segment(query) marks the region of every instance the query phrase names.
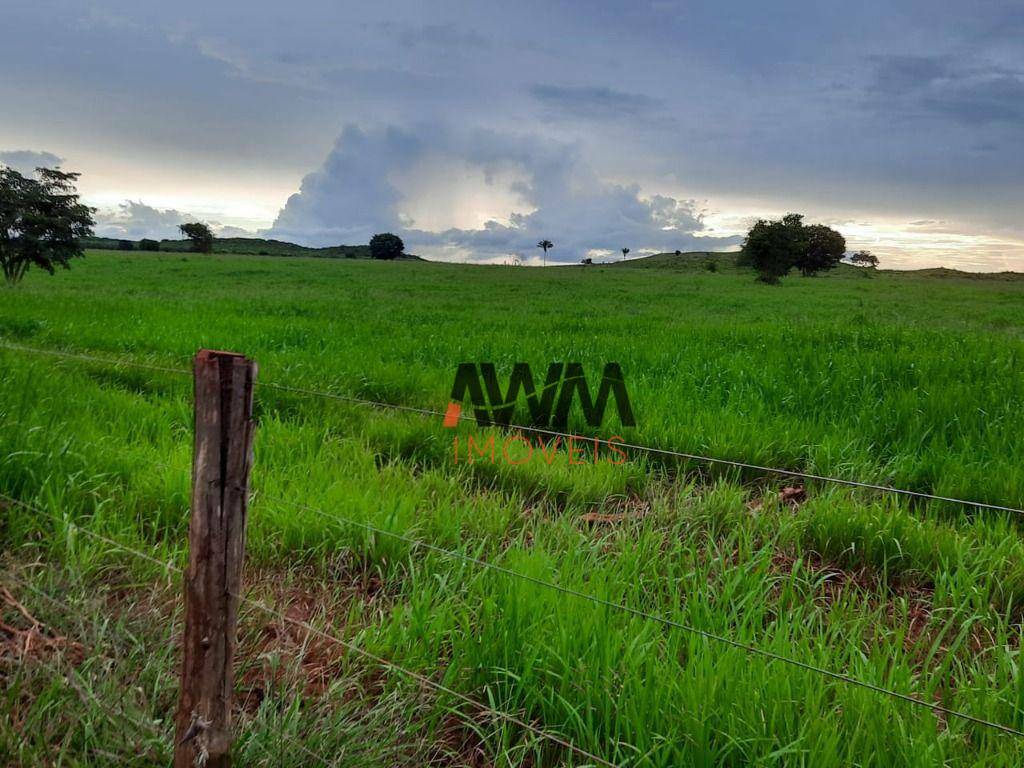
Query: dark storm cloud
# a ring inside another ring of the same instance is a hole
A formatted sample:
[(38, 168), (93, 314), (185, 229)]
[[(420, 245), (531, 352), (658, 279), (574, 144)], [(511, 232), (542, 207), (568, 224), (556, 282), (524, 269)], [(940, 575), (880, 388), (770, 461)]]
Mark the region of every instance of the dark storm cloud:
[[(676, 198), (732, 199), (771, 211), (814, 207), (821, 217), (869, 219), (873, 216), (948, 219), (971, 229), (1021, 233), (1024, 113), (1024, 11), (1012, 0), (961, 3), (807, 0), (696, 2), (601, 0), (585, 3), (396, 0), (390, 3), (341, 3), (313, 0), (274, 4), (95, 0), (86, 7), (71, 0), (15, 0), (4, 8), (5, 44), (0, 49), (0, 97), (6, 119), (0, 122), (0, 147), (47, 147), (87, 174), (114, 161), (135, 167), (133, 186), (112, 186), (125, 196), (150, 198), (145, 181), (175, 172), (183, 188), (161, 198), (187, 201), (185, 186), (207, 179), (209, 201), (233, 178), (242, 200), (262, 177), (281, 199), (303, 177), (304, 190), (283, 208), (276, 227), (310, 239), (352, 235), (390, 221), (406, 190), (369, 172), (373, 164), (402, 171), (402, 146), (417, 141), (412, 158), (448, 155), (472, 164), (481, 146), (451, 146), (451, 136), (499, 136), (501, 161), (527, 169), (524, 196), (536, 209), (514, 211), (464, 241), (514, 238), (511, 214), (550, 219), (577, 243), (588, 227), (602, 240), (627, 236), (590, 216), (633, 222), (629, 200), (653, 200), (657, 191)], [(572, 176), (588, 173), (599, 201), (576, 193), (542, 206), (541, 166), (506, 153), (546, 154), (558, 169), (566, 146), (574, 157)], [(377, 126), (349, 143), (368, 141), (368, 159), (329, 150), (346, 124)], [(396, 127), (394, 164), (376, 153), (380, 126)], [(346, 179), (360, 179), (361, 189), (346, 189)], [(411, 126), (436, 126), (415, 137)], [(641, 226), (654, 242), (658, 227)], [(529, 152), (516, 136), (531, 135)]]
[(969, 124), (1003, 123), (1024, 131), (1024, 71), (1001, 66), (963, 63), (946, 56), (894, 56), (883, 58), (878, 62), (872, 89), (879, 107), (912, 116), (930, 115), (947, 118)]

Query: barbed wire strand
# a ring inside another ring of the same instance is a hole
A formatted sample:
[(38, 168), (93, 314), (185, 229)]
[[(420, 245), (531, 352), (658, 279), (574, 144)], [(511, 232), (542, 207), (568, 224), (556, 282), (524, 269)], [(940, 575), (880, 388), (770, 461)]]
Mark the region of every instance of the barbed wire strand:
[[(319, 514), (332, 521), (352, 524), (373, 533), (400, 540), (414, 547), (426, 549), (440, 555), (456, 559), (574, 597), (629, 614), (639, 618), (668, 626), (769, 659), (930, 710), (1019, 737), (1024, 737), (1024, 731), (879, 686), (848, 675), (784, 656), (670, 619), (532, 576), (477, 558), (343, 516), (331, 514), (312, 506), (262, 494), (269, 500)], [(573, 750), (590, 759), (603, 759), (557, 741), (560, 737), (524, 724), (512, 715), (493, 709), (423, 676), (380, 658), (338, 639), (339, 643), (351, 650), (395, 669), (430, 686), (461, 699), (487, 713), (502, 718)], [(69, 521), (65, 521), (67, 525), (95, 539), (157, 565), (168, 571), (182, 574), (182, 569), (172, 563), (163, 561)], [(0, 497), (44, 516), (49, 515), (45, 510), (1, 492)], [(240, 600), (263, 610), (274, 611), (245, 596), (239, 596)], [(295, 619), (279, 614), (286, 621), (297, 623)]]
[[(600, 444), (623, 449), (711, 464), (720, 465), (801, 479), (835, 484), (932, 501), (944, 502), (969, 507), (1024, 515), (1024, 509), (1013, 507), (916, 491), (889, 485), (877, 484), (822, 475), (796, 470), (792, 470), (650, 446), (605, 438), (565, 432), (527, 425), (510, 424), (505, 427), (511, 430)], [(257, 386), (299, 394), (342, 401), (354, 404), (445, 418), (446, 413), (441, 411), (340, 395), (270, 382), (260, 382)], [(459, 413), (459, 421), (475, 422), (475, 417)]]
[(329, 520), (351, 524), (373, 533), (402, 541), (416, 548), (420, 548), (490, 570), (608, 608), (621, 611), (632, 616), (677, 629), (759, 656), (890, 697), (949, 716), (954, 717), (1024, 738), (1024, 731), (926, 701), (838, 672), (785, 656), (655, 614), (648, 613), (624, 603), (618, 603), (556, 583), (542, 579), (469, 555), (435, 545), (428, 542), (339, 515), (334, 515), (312, 506), (264, 494), (264, 498), (296, 508), (316, 513)]
[[(413, 548), (423, 549), (488, 570), (550, 589), (609, 608), (625, 612), (643, 619), (685, 631), (776, 661), (827, 676), (833, 679), (928, 708), (933, 711), (989, 726), (1023, 737), (1024, 732), (931, 703), (840, 673), (777, 654), (660, 616), (639, 610), (625, 603), (617, 603), (504, 567), (500, 565), (406, 535), (387, 530), (340, 514), (331, 514), (320, 508), (278, 497), (258, 491), (256, 495), (273, 502), (316, 514), (331, 522), (350, 524), (376, 534), (399, 540)], [(172, 472), (181, 470), (155, 459), (150, 464)], [(1, 493), (0, 497), (27, 506), (23, 502)], [(111, 545), (120, 546), (118, 542), (96, 535)], [(159, 565), (165, 565), (161, 560), (146, 558)], [(89, 531), (70, 523), (78, 530)]]
[[(781, 468), (628, 442), (553, 430), (529, 425), (509, 424), (507, 429), (552, 437), (590, 442), (637, 452), (805, 480), (838, 485), (928, 501), (948, 503), (970, 508), (1009, 513), (1024, 516), (1022, 508), (912, 490), (884, 484), (866, 482), (796, 470)], [(272, 382), (256, 380), (255, 387), (338, 401), (363, 406), (418, 414), (433, 417), (446, 417), (445, 413), (438, 410), (362, 398)], [(192, 371), (124, 360), (120, 360), (58, 350), (36, 348), (0, 342), (0, 347), (15, 351), (53, 356), (117, 366), (135, 367), (158, 372), (190, 376)], [(474, 417), (460, 413), (459, 421), (475, 422)]]
[[(60, 600), (46, 593), (26, 580), (12, 574), (8, 574), (12, 580), (59, 608), (74, 612), (75, 608), (65, 601)], [(339, 768), (337, 763), (307, 748), (294, 735), (278, 733), (277, 735), (282, 735), (303, 753), (318, 760), (324, 765), (334, 768)], [(155, 736), (159, 735), (153, 723), (140, 723), (132, 719), (124, 712), (123, 708), (119, 708), (121, 715), (124, 719), (137, 727), (145, 726), (150, 733)], [(102, 709), (110, 715), (104, 704), (89, 690), (87, 695)], [(132, 553), (136, 555), (141, 555), (140, 551)]]
[[(232, 593), (240, 601), (285, 621), (296, 625), (346, 649), (441, 692), (456, 698), (477, 710), (520, 727), (538, 737), (549, 741), (608, 768), (618, 768), (616, 764), (587, 751), (564, 738), (532, 724), (515, 715), (491, 707), (419, 673), (415, 672), (353, 644), (319, 630), (307, 622), (285, 615), (254, 599)], [(162, 567), (167, 571), (182, 575), (182, 569), (170, 562), (160, 560), (108, 537), (77, 525), (70, 521), (62, 521), (76, 530), (116, 548)], [(44, 516), (50, 516), (50, 512), (0, 491), (1, 498)]]
[[(830, 670), (777, 654), (634, 608), (625, 604), (613, 602), (505, 568), (501, 566), (347, 518), (335, 517), (336, 521), (348, 522), (379, 534), (396, 538), (414, 546), (459, 559), (515, 577), (648, 620), (674, 627), (758, 655), (885, 695), (941, 713), (1024, 737), (1024, 731), (963, 713)], [(1020, 509), (878, 485), (692, 454), (520, 425), (510, 425), (511, 429), (615, 445), (619, 447), (732, 466), (738, 468), (751, 469), (887, 492), (1001, 511), (1024, 514)], [(258, 386), (299, 394), (337, 400), (360, 405), (383, 408), (434, 416), (445, 416), (441, 411), (370, 400), (269, 382), (260, 382)], [(114, 364), (135, 365), (130, 361), (115, 361), (89, 356), (23, 347), (14, 347), (20, 351), (37, 352)], [(271, 499), (279, 502), (331, 517), (323, 510), (283, 499)], [(191, 376), (189, 371), (142, 364), (138, 367)], [(472, 417), (460, 415), (461, 420), (473, 420)]]

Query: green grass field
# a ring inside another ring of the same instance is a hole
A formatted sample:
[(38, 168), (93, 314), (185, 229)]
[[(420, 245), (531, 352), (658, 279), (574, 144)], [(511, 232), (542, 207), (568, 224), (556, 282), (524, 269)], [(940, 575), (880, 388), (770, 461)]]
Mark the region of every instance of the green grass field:
[[(622, 466), (533, 461), (520, 466), (453, 460), (452, 433), (432, 418), (258, 387), (258, 427), (246, 580), (252, 594), (341, 638), (565, 738), (615, 764), (653, 766), (1006, 766), (1024, 761), (1024, 739), (421, 548), (361, 527), (364, 522), (565, 587), (1016, 729), (1024, 729), (1024, 683), (1019, 654), (1024, 598), (1024, 547), (1019, 516), (812, 483), (803, 504), (780, 503), (781, 478), (635, 454)], [(95, 252), (55, 278), (33, 272), (18, 288), (0, 290), (0, 342), (184, 369), (201, 346), (243, 352), (260, 363), (259, 380), (444, 411), (458, 362), (491, 360), (505, 376), (514, 362), (580, 361), (595, 377), (608, 360), (623, 367), (638, 425), (602, 428), (636, 443), (1017, 507), (1024, 506), (1024, 281), (1015, 278), (857, 271), (761, 286), (724, 256), (710, 273), (704, 256), (602, 267), (548, 269), (243, 256)], [(172, 749), (181, 583), (157, 566), (83, 534), (81, 528), (180, 566), (185, 560), (191, 454), (191, 379), (185, 375), (0, 349), (0, 492), (38, 508), (0, 502), (4, 584), (0, 764), (166, 765)], [(586, 760), (424, 686), (250, 609), (241, 614), (237, 754), (240, 765), (317, 765), (296, 743), (341, 765), (585, 765)], [(43, 627), (26, 653), (30, 615)], [(597, 434), (574, 413), (573, 431)]]

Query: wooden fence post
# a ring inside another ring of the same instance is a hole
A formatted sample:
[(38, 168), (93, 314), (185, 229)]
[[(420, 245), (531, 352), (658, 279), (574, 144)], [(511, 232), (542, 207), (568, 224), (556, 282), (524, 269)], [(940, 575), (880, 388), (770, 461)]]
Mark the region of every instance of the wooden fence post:
[(257, 369), (255, 362), (237, 354), (200, 349), (194, 361), (195, 403), (195, 425), (191, 511), (189, 530), (189, 560), (185, 578), (185, 622), (181, 686), (176, 725), (174, 768), (191, 768), (196, 764), (212, 768), (227, 768), (230, 764), (234, 650), (245, 541), (248, 488), (254, 428), (252, 417), (253, 385)]

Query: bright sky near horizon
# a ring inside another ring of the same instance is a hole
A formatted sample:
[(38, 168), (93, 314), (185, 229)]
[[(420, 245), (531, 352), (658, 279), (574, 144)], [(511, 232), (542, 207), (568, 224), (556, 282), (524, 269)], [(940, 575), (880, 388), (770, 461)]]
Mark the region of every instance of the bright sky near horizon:
[(796, 211), (840, 229), (851, 249), (870, 248), (889, 266), (1024, 271), (1024, 6), (1014, 0), (981, 0), (975, 3), (895, 2), (676, 2), (672, 0), (553, 2), (549, 0), (367, 3), (295, 0), (289, 3), (12, 0), (4, 4), (4, 43), (0, 48), (0, 162), (20, 168), (57, 163), (79, 172), (86, 201), (100, 209), (98, 233), (123, 237), (174, 236), (178, 222), (198, 219), (210, 222), (224, 235), (254, 233), (314, 245), (366, 242), (374, 231), (401, 233), (411, 251), (433, 258), (536, 262), (541, 237), (556, 242), (548, 261), (576, 262), (586, 254), (734, 248), (753, 219)]

